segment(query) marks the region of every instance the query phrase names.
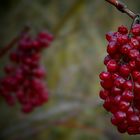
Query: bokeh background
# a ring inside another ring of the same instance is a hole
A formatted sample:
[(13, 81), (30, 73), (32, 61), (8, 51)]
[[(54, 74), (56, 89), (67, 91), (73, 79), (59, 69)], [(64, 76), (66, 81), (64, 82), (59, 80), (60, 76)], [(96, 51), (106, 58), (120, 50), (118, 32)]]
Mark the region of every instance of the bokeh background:
[[(35, 34), (40, 30), (47, 29), (54, 34), (55, 38), (49, 49), (44, 51), (42, 55), (42, 63), (45, 67), (47, 71), (46, 79), (46, 85), (48, 86), (50, 94), (50, 98), (49, 102), (27, 115), (21, 112), (18, 104), (12, 108), (7, 105), (1, 97), (0, 100), (0, 140), (133, 140), (139, 140), (140, 136), (130, 136), (126, 134), (122, 134), (118, 133), (115, 127), (110, 124), (110, 114), (105, 111), (102, 106), (102, 100), (100, 100), (98, 96), (100, 88), (98, 74), (104, 70), (103, 59), (106, 54), (106, 47), (105, 32), (117, 30), (118, 25), (125, 25), (130, 27), (132, 20), (126, 15), (117, 11), (114, 7), (103, 0), (6, 0), (4, 1), (0, 1), (0, 47), (4, 47), (10, 40), (20, 32), (24, 25), (29, 24), (32, 29), (32, 33)], [(140, 0), (123, 0), (135, 13), (140, 12)], [(2, 68), (8, 61), (6, 54), (4, 57), (0, 59), (0, 74), (3, 74)]]

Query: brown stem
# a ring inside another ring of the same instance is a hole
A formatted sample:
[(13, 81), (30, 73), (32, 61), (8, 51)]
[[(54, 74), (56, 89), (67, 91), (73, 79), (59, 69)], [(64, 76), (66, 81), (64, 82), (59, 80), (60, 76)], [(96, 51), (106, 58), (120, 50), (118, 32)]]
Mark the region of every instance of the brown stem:
[(133, 19), (138, 15), (136, 14), (129, 9), (127, 7), (125, 4), (117, 0), (104, 0), (106, 1), (113, 5), (120, 11), (127, 14), (127, 15)]
[(22, 35), (26, 33), (30, 30), (29, 26), (25, 26), (21, 33), (18, 35), (13, 39), (12, 39), (10, 43), (4, 47), (0, 49), (0, 58), (4, 56), (15, 44), (21, 37), (22, 36), (24, 36)]

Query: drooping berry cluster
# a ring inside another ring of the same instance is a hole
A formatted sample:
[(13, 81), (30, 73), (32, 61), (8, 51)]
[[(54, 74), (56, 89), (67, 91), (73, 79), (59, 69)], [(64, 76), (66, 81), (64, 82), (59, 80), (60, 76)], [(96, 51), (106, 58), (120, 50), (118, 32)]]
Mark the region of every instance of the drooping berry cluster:
[(43, 67), (40, 65), (40, 61), (41, 53), (44, 48), (48, 48), (53, 39), (52, 35), (48, 33), (44, 32), (42, 32), (37, 35), (37, 37), (33, 39), (28, 33), (24, 34), (19, 40), (17, 44), (17, 48), (9, 54), (10, 63), (4, 67), (5, 74), (6, 75), (1, 78), (0, 83), (0, 95), (3, 96), (6, 101), (9, 105), (14, 105), (16, 101), (17, 99), (22, 106), (21, 110), (26, 113), (30, 112), (36, 107), (41, 105), (46, 102), (47, 102), (48, 98), (48, 92), (44, 82), (43, 79), (45, 75), (45, 71)]
[(140, 24), (134, 24), (129, 34), (127, 29), (124, 25), (119, 27), (117, 32), (111, 32), (106, 35), (106, 39), (108, 40), (107, 52), (108, 54), (104, 59), (104, 64), (106, 65), (107, 71), (102, 72), (100, 75), (101, 82), (100, 82), (103, 89), (103, 90), (100, 91), (100, 98), (104, 100), (104, 104), (103, 105), (106, 110), (112, 113), (111, 123), (118, 127), (118, 131), (122, 133), (127, 132), (132, 135), (135, 134), (140, 134)]

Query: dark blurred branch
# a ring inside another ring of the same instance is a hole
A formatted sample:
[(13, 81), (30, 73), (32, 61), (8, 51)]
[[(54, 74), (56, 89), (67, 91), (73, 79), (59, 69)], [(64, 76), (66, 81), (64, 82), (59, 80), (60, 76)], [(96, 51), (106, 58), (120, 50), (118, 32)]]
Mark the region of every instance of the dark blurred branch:
[(25, 26), (21, 33), (18, 35), (13, 39), (12, 39), (10, 43), (4, 47), (0, 49), (0, 58), (4, 56), (15, 44), (21, 37), (22, 36), (30, 30), (30, 27), (29, 26)]
[(127, 7), (125, 4), (117, 0), (104, 0), (106, 1), (113, 5), (120, 11), (123, 13), (125, 13), (130, 17), (133, 19), (138, 15), (136, 14), (129, 9)]

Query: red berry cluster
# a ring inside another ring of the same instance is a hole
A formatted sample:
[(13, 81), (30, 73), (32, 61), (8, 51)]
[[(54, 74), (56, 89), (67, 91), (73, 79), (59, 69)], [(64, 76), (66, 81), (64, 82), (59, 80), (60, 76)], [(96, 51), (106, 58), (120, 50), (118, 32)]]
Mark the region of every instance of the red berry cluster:
[(42, 32), (37, 35), (37, 37), (33, 39), (29, 34), (24, 34), (18, 41), (16, 50), (12, 51), (9, 55), (10, 63), (4, 67), (5, 75), (5, 76), (1, 78), (0, 83), (0, 95), (3, 96), (6, 101), (9, 105), (14, 105), (16, 100), (18, 100), (22, 107), (21, 110), (25, 113), (31, 112), (34, 108), (41, 105), (46, 102), (47, 102), (48, 98), (48, 92), (44, 82), (43, 79), (45, 75), (45, 71), (43, 67), (40, 65), (40, 61), (41, 53), (44, 48), (48, 48), (49, 44), (52, 42), (53, 38), (51, 34), (44, 32)]
[(135, 134), (140, 134), (140, 24), (134, 24), (129, 34), (128, 33), (128, 29), (124, 26), (122, 26), (118, 27), (118, 31), (116, 32), (111, 32), (105, 35), (108, 42), (107, 51), (108, 55), (104, 58), (104, 64), (106, 65), (107, 71), (101, 73), (100, 76), (101, 82), (100, 82), (103, 89), (103, 90), (100, 91), (100, 98), (104, 100), (104, 104), (103, 105), (106, 110), (112, 113), (112, 117), (111, 120), (112, 124), (116, 125), (119, 132), (123, 133), (127, 132), (127, 133), (132, 135)]

